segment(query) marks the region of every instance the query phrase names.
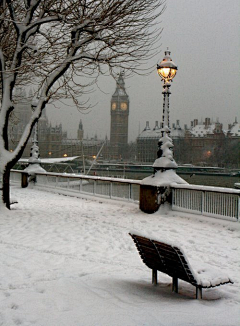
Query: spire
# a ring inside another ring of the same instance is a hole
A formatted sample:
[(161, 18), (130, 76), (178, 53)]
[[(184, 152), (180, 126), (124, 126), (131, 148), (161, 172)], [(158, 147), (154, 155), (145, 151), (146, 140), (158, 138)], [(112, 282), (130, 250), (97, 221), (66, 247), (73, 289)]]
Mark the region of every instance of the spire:
[(83, 130), (83, 126), (82, 121), (80, 118), (79, 126), (79, 130)]
[(144, 131), (149, 130), (151, 130), (149, 125), (149, 121), (146, 121), (146, 125), (144, 129)]
[(158, 123), (158, 121), (155, 121), (155, 126), (153, 130), (159, 130), (160, 129)]
[(128, 96), (125, 89), (124, 72), (125, 71), (121, 71), (119, 75), (118, 74), (118, 79), (116, 83), (116, 89), (114, 94), (112, 95), (115, 96)]
[(125, 84), (124, 80), (123, 76), (124, 78), (124, 71), (121, 71), (118, 78), (117, 85), (119, 85), (121, 87), (125, 88)]
[(83, 140), (84, 135), (83, 124), (81, 118), (79, 124), (79, 125), (77, 133), (78, 137), (79, 140)]

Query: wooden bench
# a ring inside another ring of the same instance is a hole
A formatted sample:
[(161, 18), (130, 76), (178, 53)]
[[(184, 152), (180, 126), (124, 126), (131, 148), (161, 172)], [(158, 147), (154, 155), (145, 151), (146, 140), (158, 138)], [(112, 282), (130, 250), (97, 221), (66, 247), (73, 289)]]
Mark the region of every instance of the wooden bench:
[(178, 278), (189, 283), (196, 287), (196, 298), (202, 299), (202, 288), (209, 288), (229, 283), (233, 283), (231, 279), (225, 275), (220, 275), (221, 273), (213, 269), (203, 268), (196, 272), (192, 269), (186, 257), (181, 249), (173, 245), (157, 241), (139, 235), (128, 233), (132, 238), (143, 261), (152, 271), (152, 283), (156, 285), (157, 283), (157, 271), (165, 273), (172, 277), (172, 291), (178, 293)]

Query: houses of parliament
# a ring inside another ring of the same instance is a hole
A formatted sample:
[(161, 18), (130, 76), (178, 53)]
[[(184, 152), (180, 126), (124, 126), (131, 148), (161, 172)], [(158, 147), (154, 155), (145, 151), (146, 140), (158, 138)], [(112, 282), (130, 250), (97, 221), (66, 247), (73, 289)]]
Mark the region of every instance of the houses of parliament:
[[(84, 137), (84, 127), (81, 119), (80, 119), (77, 132), (77, 139), (68, 138), (67, 132), (62, 129), (62, 124), (52, 125), (48, 120), (45, 109), (43, 110), (42, 115), (38, 122), (38, 142), (40, 158), (57, 158), (71, 156), (83, 156), (87, 159), (91, 159), (97, 155), (102, 147), (100, 155), (101, 159), (114, 160), (122, 160), (128, 159), (128, 127), (129, 105), (129, 98), (126, 92), (124, 79), (122, 73), (120, 73), (116, 82), (116, 89), (112, 97), (110, 107), (111, 120), (110, 133), (110, 141), (107, 137), (99, 140), (97, 136), (89, 139)], [(15, 148), (32, 113), (31, 103), (32, 97), (32, 92), (27, 93), (24, 89), (19, 89), (17, 97), (21, 99), (18, 103), (14, 115), (11, 119), (11, 125), (9, 139), (10, 150)], [(32, 142), (31, 136), (23, 154), (23, 158), (28, 158), (30, 154)]]
[[(110, 114), (111, 118), (110, 129), (110, 138), (100, 139), (96, 136), (92, 138), (85, 137), (83, 123), (80, 118), (77, 133), (77, 139), (68, 138), (67, 132), (63, 130), (62, 125), (51, 125), (44, 109), (38, 124), (38, 144), (40, 152), (40, 158), (57, 158), (69, 156), (77, 156), (92, 160), (100, 152), (99, 159), (104, 160), (122, 162), (120, 161), (152, 164), (156, 158), (157, 154), (158, 142), (161, 137), (161, 122), (155, 121), (152, 128), (148, 120), (144, 129), (137, 137), (135, 142), (128, 143), (128, 134), (129, 126), (128, 121), (130, 110), (130, 101), (125, 86), (124, 75), (120, 73), (116, 82), (116, 88), (110, 100)], [(200, 164), (233, 168), (240, 168), (240, 126), (236, 117), (234, 122), (228, 125), (228, 129), (224, 130), (221, 122), (205, 118), (202, 122), (197, 119), (192, 120), (190, 128), (185, 124), (182, 129), (179, 119), (171, 125), (171, 136), (174, 146), (174, 157), (178, 164)], [(17, 104), (15, 115), (10, 119), (12, 127), (9, 136), (9, 140), (10, 149), (14, 149), (20, 138), (32, 112), (31, 105), (32, 96), (31, 91), (27, 94), (25, 90), (20, 89), (17, 96), (22, 99)], [(32, 142), (32, 137), (30, 137), (28, 144), (23, 154), (25, 158), (29, 158)]]

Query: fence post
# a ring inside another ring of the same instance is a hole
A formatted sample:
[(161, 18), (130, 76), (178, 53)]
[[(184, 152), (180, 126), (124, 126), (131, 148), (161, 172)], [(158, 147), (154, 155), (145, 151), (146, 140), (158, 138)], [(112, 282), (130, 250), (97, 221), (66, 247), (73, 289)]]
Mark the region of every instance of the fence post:
[(174, 208), (175, 202), (175, 190), (176, 189), (172, 188), (172, 208)]
[(112, 182), (110, 181), (109, 195), (110, 199), (112, 198)]
[(202, 193), (202, 198), (201, 211), (202, 215), (203, 214), (205, 210), (205, 194), (204, 196), (205, 192), (204, 191), (200, 192)]
[(28, 185), (28, 173), (26, 172), (22, 172), (21, 177), (22, 175), (21, 182), (21, 186), (22, 188), (26, 188)]
[(131, 200), (132, 196), (132, 185), (133, 184), (129, 183), (129, 194), (128, 198), (129, 196), (128, 200)]
[(84, 180), (80, 178), (80, 190), (79, 188), (81, 194), (82, 191), (82, 180)]
[(96, 180), (94, 180), (93, 185), (93, 193), (95, 196), (96, 192)]
[(240, 221), (240, 217), (239, 219), (240, 215), (240, 197), (238, 197), (237, 204), (237, 209), (236, 207), (237, 213), (237, 219), (239, 223)]

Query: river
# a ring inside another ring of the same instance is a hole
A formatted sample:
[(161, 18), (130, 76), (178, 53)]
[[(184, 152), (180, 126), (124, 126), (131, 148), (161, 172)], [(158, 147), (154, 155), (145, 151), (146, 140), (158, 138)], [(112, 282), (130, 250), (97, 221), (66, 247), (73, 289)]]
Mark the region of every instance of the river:
[[(231, 188), (234, 188), (234, 184), (240, 182), (240, 177), (235, 175), (235, 176), (216, 174), (192, 174), (178, 173), (178, 175), (188, 182), (190, 184), (202, 185), (211, 186)], [(93, 174), (101, 176), (107, 176), (134, 179), (140, 180), (143, 179), (149, 175), (149, 171), (148, 173), (144, 172), (136, 172), (110, 171), (98, 171), (89, 174)]]

